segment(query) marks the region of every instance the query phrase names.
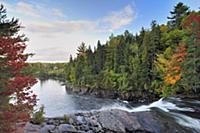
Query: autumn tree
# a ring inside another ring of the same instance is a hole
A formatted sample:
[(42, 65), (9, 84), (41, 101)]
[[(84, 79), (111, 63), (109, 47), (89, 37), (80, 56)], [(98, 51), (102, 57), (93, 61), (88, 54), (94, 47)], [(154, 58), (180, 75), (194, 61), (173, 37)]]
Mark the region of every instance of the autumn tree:
[(177, 83), (180, 79), (181, 80), (183, 68), (182, 67), (183, 62), (184, 64), (186, 53), (186, 49), (185, 44), (180, 44), (177, 48), (175, 52), (171, 55), (173, 49), (169, 48), (165, 50), (164, 54), (159, 54), (156, 62), (155, 63), (158, 72), (159, 72), (162, 79), (162, 84), (161, 82), (160, 86), (157, 86), (156, 91), (162, 95), (162, 96), (166, 96), (170, 95), (175, 94), (179, 91), (184, 91), (179, 89), (181, 89), (181, 87), (177, 85)]
[(165, 24), (160, 25), (155, 22), (157, 21), (152, 21), (150, 29), (143, 29), (134, 35), (126, 30), (124, 34), (118, 35), (111, 34), (107, 42), (103, 44), (98, 41), (97, 46), (92, 52), (91, 48), (87, 48), (82, 44), (78, 49), (78, 56), (73, 61), (69, 63), (70, 69), (69, 76), (73, 84), (98, 89), (100, 88), (105, 89), (114, 89), (121, 92), (141, 92), (138, 94), (147, 94), (156, 96), (160, 94), (163, 96), (179, 93), (188, 93), (186, 89), (193, 90), (193, 92), (198, 92), (199, 88), (200, 59), (199, 38), (199, 22), (200, 24), (199, 12), (195, 12), (188, 16), (189, 11), (189, 7), (188, 7), (182, 3), (178, 3), (171, 12), (171, 16), (167, 18), (170, 20)]
[(186, 39), (187, 49), (187, 53), (186, 60), (183, 66), (184, 68), (184, 76), (183, 85), (186, 90), (192, 91), (195, 93), (199, 92), (200, 90), (200, 13), (196, 13), (194, 12), (192, 13), (186, 17), (182, 24), (185, 29), (189, 30), (189, 34), (187, 38)]
[(35, 85), (36, 80), (30, 76), (22, 74), (21, 70), (27, 66), (26, 61), (29, 55), (24, 53), (26, 46), (24, 42), (24, 38), (18, 34), (19, 29), (20, 31), (20, 26), (17, 19), (8, 20), (6, 14), (5, 8), (1, 4), (0, 11), (0, 61), (1, 65), (0, 68), (0, 131), (4, 132), (8, 132), (12, 130), (15, 123), (20, 122), (26, 121), (30, 118), (30, 114), (36, 102), (36, 97), (30, 90), (31, 86)]

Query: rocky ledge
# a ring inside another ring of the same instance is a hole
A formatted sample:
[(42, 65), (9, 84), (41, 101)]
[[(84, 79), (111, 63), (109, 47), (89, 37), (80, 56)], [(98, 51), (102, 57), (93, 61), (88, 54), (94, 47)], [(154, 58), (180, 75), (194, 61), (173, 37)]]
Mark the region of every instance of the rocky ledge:
[(70, 85), (66, 83), (65, 85), (66, 89), (66, 90), (69, 94), (86, 95), (92, 96), (96, 97), (101, 98), (120, 99), (129, 101), (137, 103), (140, 102), (138, 103), (144, 102), (149, 103), (158, 100), (159, 98), (158, 96), (154, 94), (150, 94), (146, 92), (122, 92), (114, 90), (108, 89), (95, 89), (84, 87), (79, 87)]
[(40, 125), (35, 125), (31, 123), (30, 122), (26, 124), (25, 129), (25, 133), (185, 133), (189, 132), (187, 128), (184, 128), (176, 123), (175, 122), (173, 118), (169, 117), (163, 117), (163, 112), (159, 110), (158, 111), (138, 112), (133, 113), (120, 110), (108, 110), (106, 111), (92, 112), (72, 114), (68, 115), (67, 118), (46, 118), (44, 123)]

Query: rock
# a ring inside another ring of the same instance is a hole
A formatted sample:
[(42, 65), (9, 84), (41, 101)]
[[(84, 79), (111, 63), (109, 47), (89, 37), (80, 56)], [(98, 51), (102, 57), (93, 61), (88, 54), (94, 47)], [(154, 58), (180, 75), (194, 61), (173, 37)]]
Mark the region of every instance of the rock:
[(85, 133), (95, 133), (91, 130), (90, 130)]
[(70, 124), (74, 125), (75, 121), (73, 120), (75, 119), (69, 118), (69, 124)]
[[(34, 125), (30, 123), (27, 123), (25, 127), (25, 133), (81, 133), (188, 133), (192, 131), (189, 127), (185, 127), (178, 124), (175, 119), (172, 115), (157, 108), (152, 108), (151, 111), (139, 112), (128, 112), (120, 110), (115, 109), (111, 110), (93, 112), (85, 113), (81, 113), (73, 114), (69, 115), (69, 124), (64, 124), (61, 122), (64, 118), (52, 118), (46, 119), (44, 126), (40, 125)], [(47, 123), (54, 123), (49, 125)]]
[(124, 133), (126, 132), (125, 127), (122, 122), (118, 120), (112, 113), (113, 112), (107, 111), (103, 111), (99, 113), (99, 121), (102, 127), (105, 131), (110, 131), (118, 133)]
[(91, 116), (87, 118), (86, 119), (89, 129), (89, 130), (93, 130), (94, 132), (98, 132), (102, 131), (102, 127), (98, 121), (97, 117), (94, 115)]
[(52, 119), (48, 120), (46, 120), (46, 123), (50, 125), (53, 124), (54, 124), (54, 120)]
[(117, 110), (112, 110), (112, 115), (124, 125), (126, 132), (129, 131), (127, 132), (139, 131), (137, 130), (143, 131), (144, 129), (140, 123), (139, 122), (136, 114), (134, 113), (130, 113), (125, 111)]
[(54, 129), (55, 131), (55, 125), (46, 125), (40, 129), (40, 133), (55, 133)]
[(84, 117), (82, 116), (78, 116), (76, 117), (77, 123), (78, 124), (85, 124), (86, 122)]
[(35, 125), (29, 122), (28, 122), (25, 127), (24, 129), (24, 133), (39, 133), (39, 132), (41, 128), (41, 126), (39, 125)]
[(169, 133), (187, 133), (191, 132), (188, 128), (180, 126), (180, 125), (175, 122), (174, 118), (173, 118), (161, 110), (157, 109), (154, 109), (154, 111), (144, 112), (140, 112), (136, 113), (137, 117), (138, 117), (138, 121), (140, 122), (142, 126), (145, 130), (146, 131), (156, 133), (164, 133), (162, 132)]
[(77, 133), (78, 132), (75, 128), (74, 126), (67, 124), (61, 124), (61, 126), (60, 124), (58, 128), (59, 132), (60, 133)]

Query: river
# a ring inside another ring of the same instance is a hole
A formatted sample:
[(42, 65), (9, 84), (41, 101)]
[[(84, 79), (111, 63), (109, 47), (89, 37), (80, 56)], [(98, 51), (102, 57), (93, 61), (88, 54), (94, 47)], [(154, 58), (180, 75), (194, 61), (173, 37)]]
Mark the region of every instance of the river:
[(150, 104), (146, 105), (138, 105), (132, 104), (126, 101), (107, 99), (96, 98), (88, 96), (80, 96), (69, 94), (67, 93), (65, 88), (60, 82), (50, 79), (49, 80), (41, 81), (39, 79), (38, 83), (33, 86), (32, 89), (39, 99), (36, 108), (42, 105), (46, 106), (45, 107), (45, 117), (53, 117), (62, 116), (65, 114), (80, 112), (91, 111), (101, 110), (118, 109), (124, 110), (130, 112), (155, 111), (159, 116), (161, 115), (166, 120), (172, 120), (176, 123), (184, 127), (193, 129), (190, 132), (200, 133), (200, 99), (193, 99), (185, 98), (183, 99), (174, 97), (170, 97), (156, 101)]

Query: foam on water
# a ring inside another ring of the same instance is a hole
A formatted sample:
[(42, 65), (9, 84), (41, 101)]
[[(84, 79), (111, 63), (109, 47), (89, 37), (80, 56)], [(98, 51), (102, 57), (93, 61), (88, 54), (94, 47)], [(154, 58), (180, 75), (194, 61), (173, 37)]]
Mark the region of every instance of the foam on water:
[(100, 109), (101, 110), (119, 109), (130, 112), (137, 112), (150, 111), (152, 107), (153, 108), (158, 108), (166, 112), (169, 112), (171, 110), (186, 111), (192, 112), (195, 111), (191, 108), (181, 108), (177, 106), (176, 105), (176, 104), (166, 101), (162, 100), (164, 99), (162, 97), (161, 99), (152, 103), (148, 105), (142, 105), (138, 107), (129, 108), (123, 105), (116, 103), (112, 105), (108, 106), (105, 106)]
[(171, 113), (175, 118), (177, 122), (178, 123), (183, 126), (195, 129), (196, 131), (200, 132), (200, 120), (181, 114), (177, 113)]
[[(177, 123), (183, 126), (194, 129), (195, 130), (198, 132), (200, 132), (200, 120), (198, 119), (193, 118), (182, 114), (171, 112), (171, 110), (180, 111), (194, 112), (194, 110), (193, 109), (188, 107), (189, 108), (184, 107), (184, 108), (179, 107), (175, 104), (167, 101), (166, 102), (163, 98), (159, 100), (152, 103), (148, 105), (142, 105), (138, 107), (133, 108), (129, 108), (124, 105), (122, 105), (118, 103), (116, 103), (110, 106), (105, 106), (100, 109), (100, 111), (105, 110), (118, 109), (130, 112), (138, 112), (149, 111), (153, 108), (158, 108), (162, 110), (167, 113), (170, 113), (172, 117), (174, 117)], [(179, 98), (178, 101), (181, 101)]]
[(146, 111), (150, 111), (152, 107), (153, 108), (158, 108), (166, 112), (169, 112), (171, 110), (188, 111), (192, 112), (195, 111), (191, 108), (181, 108), (177, 106), (176, 105), (176, 104), (162, 100), (164, 99), (162, 97), (161, 99), (152, 103), (148, 105), (144, 105), (134, 108), (133, 108), (131, 112), (135, 112)]
[(124, 105), (118, 104), (120, 103), (115, 103), (115, 104), (107, 106), (102, 107), (99, 111), (103, 111), (107, 110), (116, 109), (125, 110), (123, 111), (131, 112), (132, 109), (127, 107)]

